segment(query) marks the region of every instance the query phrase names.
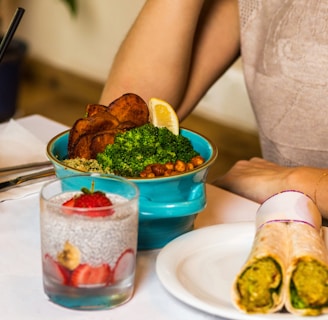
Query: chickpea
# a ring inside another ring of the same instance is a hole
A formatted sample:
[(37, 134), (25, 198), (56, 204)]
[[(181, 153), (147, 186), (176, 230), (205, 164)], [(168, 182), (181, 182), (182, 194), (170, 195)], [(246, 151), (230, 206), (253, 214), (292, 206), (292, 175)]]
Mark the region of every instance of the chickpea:
[(186, 164), (186, 171), (191, 171), (195, 168), (194, 167), (193, 163), (189, 162)]
[(148, 173), (152, 172), (152, 166), (151, 165), (147, 165), (144, 169), (143, 171)]
[(205, 162), (204, 158), (199, 155), (194, 157), (193, 157), (190, 162), (195, 166), (193, 167), (195, 167), (199, 166)]
[(173, 170), (174, 168), (174, 163), (170, 162), (169, 162), (165, 164), (166, 169), (169, 170)]
[(155, 174), (151, 172), (152, 173), (147, 173), (146, 179), (147, 178), (154, 178), (155, 176)]
[(159, 164), (154, 164), (152, 165), (151, 166), (152, 171), (155, 175), (156, 176), (163, 176), (165, 172), (165, 165)]
[(173, 170), (169, 169), (164, 172), (164, 176), (166, 176), (167, 177), (172, 175)]
[(147, 176), (147, 172), (145, 171), (143, 171), (138, 175), (142, 178), (146, 178)]
[(139, 175), (140, 177), (145, 178), (147, 177), (147, 174), (152, 173), (151, 165), (147, 165), (144, 169)]
[(186, 168), (186, 164), (182, 161), (181, 160), (177, 160), (175, 163), (174, 169), (179, 172), (185, 172)]

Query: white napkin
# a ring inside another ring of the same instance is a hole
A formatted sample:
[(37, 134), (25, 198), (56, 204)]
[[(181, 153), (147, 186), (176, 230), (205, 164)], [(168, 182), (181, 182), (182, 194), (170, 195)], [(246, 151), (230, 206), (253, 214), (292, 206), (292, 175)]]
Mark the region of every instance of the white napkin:
[(0, 131), (0, 167), (5, 167), (10, 166), (47, 160), (46, 153), (45, 154), (46, 146), (41, 141), (17, 122), (11, 119)]
[[(10, 120), (10, 121), (0, 128), (0, 168), (14, 166), (29, 163), (47, 161), (46, 152), (46, 145), (30, 132), (13, 119)], [(41, 187), (45, 181), (43, 179), (42, 182), (37, 182), (33, 181), (33, 183), (12, 188), (4, 191), (0, 190), (0, 202), (5, 200), (21, 198), (22, 197), (33, 194), (40, 191)], [(33, 171), (15, 172), (0, 173), (0, 182), (8, 180), (18, 176), (27, 174)]]

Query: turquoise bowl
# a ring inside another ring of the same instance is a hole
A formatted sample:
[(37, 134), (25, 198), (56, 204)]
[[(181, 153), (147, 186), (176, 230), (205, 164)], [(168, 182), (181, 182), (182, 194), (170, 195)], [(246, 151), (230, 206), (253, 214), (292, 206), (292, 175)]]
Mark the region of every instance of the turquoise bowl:
[[(185, 129), (181, 129), (180, 133), (191, 141), (194, 148), (205, 160), (204, 164), (192, 171), (171, 177), (143, 178), (127, 178), (137, 184), (140, 191), (138, 250), (144, 250), (160, 248), (176, 237), (192, 229), (196, 214), (203, 210), (206, 205), (206, 198), (205, 183), (209, 167), (213, 164), (217, 156), (217, 147), (210, 141), (202, 135), (190, 130)], [(61, 161), (67, 158), (69, 130), (59, 134), (50, 140), (47, 146), (47, 155), (54, 165), (57, 177), (63, 177), (76, 174), (81, 174), (82, 171), (68, 167)]]

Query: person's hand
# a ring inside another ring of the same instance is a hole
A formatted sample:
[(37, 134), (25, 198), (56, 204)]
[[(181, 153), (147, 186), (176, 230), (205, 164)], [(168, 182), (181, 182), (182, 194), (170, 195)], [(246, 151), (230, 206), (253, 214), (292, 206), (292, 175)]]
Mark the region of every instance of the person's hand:
[(261, 203), (269, 197), (281, 191), (289, 189), (288, 181), (289, 181), (288, 177), (294, 169), (280, 166), (260, 158), (253, 158), (248, 161), (244, 160), (239, 161), (223, 176), (215, 181), (214, 184), (222, 188), (230, 191), (257, 202)]

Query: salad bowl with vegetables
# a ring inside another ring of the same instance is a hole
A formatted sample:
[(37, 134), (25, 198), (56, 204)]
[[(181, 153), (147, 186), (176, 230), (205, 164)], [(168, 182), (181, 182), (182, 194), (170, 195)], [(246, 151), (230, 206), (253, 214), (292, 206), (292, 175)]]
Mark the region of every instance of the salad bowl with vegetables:
[[(139, 210), (139, 226), (138, 249), (149, 249), (160, 248), (176, 237), (192, 229), (195, 216), (206, 207), (206, 192), (205, 187), (206, 179), (209, 168), (214, 162), (217, 156), (217, 147), (209, 140), (202, 135), (187, 129), (177, 127), (175, 118), (165, 121), (170, 122), (168, 126), (159, 125), (161, 118), (157, 113), (156, 106), (152, 105), (146, 115), (149, 120), (145, 123), (122, 130), (116, 129), (115, 137), (98, 152), (93, 157), (88, 159), (75, 152), (73, 157), (69, 157), (72, 152), (72, 132), (75, 133), (74, 126), (69, 130), (61, 133), (50, 140), (47, 146), (47, 155), (54, 165), (57, 177), (79, 174), (83, 172), (99, 172), (103, 174), (123, 176), (136, 183), (140, 191)], [(96, 141), (99, 129), (96, 135), (91, 134), (86, 141)], [(83, 141), (81, 150), (88, 156), (89, 150), (84, 149), (87, 144)], [(106, 133), (101, 135), (105, 139), (108, 131), (112, 135), (113, 129), (106, 129)], [(128, 120), (123, 123), (131, 125), (132, 121)], [(156, 99), (162, 106), (166, 103)], [(122, 109), (128, 113), (124, 104)], [(130, 118), (135, 120), (135, 113)], [(86, 127), (89, 131), (89, 122)], [(169, 106), (169, 114), (172, 111)]]

